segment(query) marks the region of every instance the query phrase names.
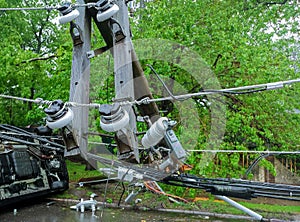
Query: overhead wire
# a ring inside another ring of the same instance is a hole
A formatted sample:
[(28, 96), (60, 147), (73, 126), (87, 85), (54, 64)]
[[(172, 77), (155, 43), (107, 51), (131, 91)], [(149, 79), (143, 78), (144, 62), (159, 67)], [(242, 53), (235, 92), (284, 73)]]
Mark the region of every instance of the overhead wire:
[[(27, 11), (42, 10), (46, 10), (48, 11), (60, 9), (61, 5), (54, 6), (46, 5), (47, 6), (33, 7), (14, 7), (0, 8), (0, 11)], [(92, 7), (96, 6), (96, 3), (88, 3), (84, 4), (71, 4), (72, 9), (73, 8), (84, 7)]]
[(246, 180), (241, 179), (215, 178), (207, 178), (199, 177), (194, 175), (186, 174), (182, 174), (178, 175), (172, 175), (161, 182), (171, 185), (176, 186), (190, 187), (191, 188), (202, 189), (213, 194), (242, 198), (243, 199), (248, 199), (255, 198), (259, 196), (280, 199), (300, 201), (300, 186), (296, 185), (263, 182)]
[(271, 151), (267, 150), (263, 151), (247, 150), (214, 150), (203, 150), (191, 149), (186, 151), (191, 152), (198, 152), (215, 153), (246, 153), (263, 154), (275, 155), (284, 154), (300, 154), (300, 151)]
[[(261, 84), (245, 86), (232, 88), (222, 89), (211, 89), (200, 91), (201, 92), (191, 93), (174, 96), (176, 100), (194, 98), (192, 97), (197, 97), (205, 95), (216, 94), (234, 94), (234, 95), (251, 93), (269, 90), (273, 90), (277, 89), (282, 88), (286, 85), (287, 85), (300, 82), (300, 79), (292, 79), (294, 80), (289, 80), (276, 82)], [(148, 104), (152, 102), (157, 102), (167, 100), (175, 100), (171, 96), (169, 97), (155, 98), (151, 99), (149, 98), (145, 98), (139, 101), (136, 101), (137, 104)]]
[[(140, 100), (131, 101), (127, 101), (121, 102), (121, 105), (137, 105), (148, 104), (152, 102), (156, 102), (170, 100), (170, 101), (174, 100), (180, 100), (187, 99), (200, 96), (214, 94), (233, 94), (237, 95), (240, 94), (244, 94), (258, 92), (266, 90), (273, 90), (277, 89), (282, 88), (286, 85), (288, 85), (296, 83), (300, 83), (300, 79), (292, 79), (294, 80), (289, 80), (269, 83), (253, 85), (239, 87), (223, 89), (211, 89), (205, 90), (195, 93), (191, 93), (183, 94), (175, 96), (174, 95), (167, 97), (155, 98), (151, 99), (146, 97)], [(0, 94), (0, 98), (12, 99), (35, 103), (40, 104), (44, 104), (51, 105), (51, 101), (41, 99), (43, 98), (32, 99), (2, 94)], [(82, 107), (99, 108), (101, 104), (96, 103), (92, 103), (86, 104), (74, 102), (66, 102), (66, 107)]]
[[(111, 173), (108, 173), (108, 177), (105, 185), (104, 195), (104, 199), (102, 208), (100, 216), (101, 219), (103, 219), (104, 214), (104, 210), (106, 206), (105, 206), (107, 194), (108, 188), (108, 183), (111, 178)], [(114, 170), (113, 169), (113, 165), (114, 157), (115, 156), (111, 155), (111, 158), (110, 171)]]
[(49, 105), (53, 102), (52, 101), (44, 100), (41, 98), (34, 99), (30, 99), (22, 97), (13, 96), (9, 95), (1, 94), (0, 95), (1, 98), (10, 99), (17, 100), (21, 101), (34, 103), (42, 105)]
[(159, 75), (155, 70), (150, 64), (147, 64), (147, 65), (155, 75), (161, 83), (172, 99), (178, 101), (182, 101), (186, 99), (177, 99), (175, 95), (173, 95), (173, 94), (170, 89), (169, 89), (165, 83)]

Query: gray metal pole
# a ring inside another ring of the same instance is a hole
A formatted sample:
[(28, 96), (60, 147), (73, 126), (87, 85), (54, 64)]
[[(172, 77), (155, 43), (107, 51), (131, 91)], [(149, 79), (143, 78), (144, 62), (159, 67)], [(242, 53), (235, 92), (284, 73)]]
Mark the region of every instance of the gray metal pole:
[(262, 221), (263, 218), (264, 217), (251, 210), (245, 207), (231, 199), (225, 196), (215, 195), (217, 198), (222, 200), (228, 203), (234, 207), (246, 213), (255, 219), (255, 220)]

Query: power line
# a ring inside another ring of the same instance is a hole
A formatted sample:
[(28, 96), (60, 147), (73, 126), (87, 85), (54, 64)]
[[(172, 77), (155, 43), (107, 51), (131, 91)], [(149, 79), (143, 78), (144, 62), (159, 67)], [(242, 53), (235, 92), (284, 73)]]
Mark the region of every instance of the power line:
[(276, 155), (285, 154), (300, 154), (300, 151), (271, 151), (267, 150), (263, 151), (245, 150), (202, 150), (193, 149), (189, 150), (186, 151), (190, 152), (196, 152), (213, 153), (245, 153), (262, 154)]
[[(179, 95), (170, 97), (164, 97), (151, 99), (147, 97), (141, 100), (130, 101), (126, 101), (120, 102), (122, 106), (123, 105), (137, 105), (148, 104), (152, 102), (167, 101), (165, 100), (173, 101), (175, 96), (175, 101), (176, 100), (183, 100), (191, 98), (205, 95), (220, 94), (233, 94), (235, 95), (259, 92), (263, 90), (273, 90), (277, 89), (282, 88), (286, 85), (290, 84), (299, 83), (300, 79), (292, 79), (294, 80), (289, 80), (262, 84), (245, 86), (232, 88), (215, 90), (215, 89), (204, 90), (196, 93), (192, 93)], [(35, 103), (45, 105), (43, 104), (50, 105), (53, 101), (44, 100), (40, 98), (34, 99), (30, 99), (2, 94), (0, 94), (0, 97), (8, 99), (13, 99), (22, 101)], [(85, 104), (73, 102), (65, 102), (65, 105), (69, 107), (80, 107), (99, 108), (101, 104), (95, 103)]]
[(45, 10), (50, 11), (56, 9), (57, 9), (61, 6), (46, 6), (42, 7), (28, 7), (24, 8), (26, 7), (21, 8), (23, 7), (9, 8), (0, 8), (0, 11), (26, 11), (41, 10)]
[(17, 100), (21, 101), (34, 103), (42, 105), (49, 105), (53, 102), (52, 101), (44, 100), (40, 98), (35, 99), (31, 99), (20, 97), (13, 96), (9, 95), (1, 94), (0, 95), (1, 98), (10, 99)]
[(233, 94), (237, 95), (242, 94), (246, 94), (263, 91), (269, 90), (273, 90), (283, 88), (285, 84), (286, 85), (300, 82), (300, 79), (294, 79), (292, 80), (282, 81), (263, 84), (254, 85), (238, 87), (225, 89), (214, 90), (205, 90), (195, 93), (184, 94), (175, 96), (166, 97), (150, 99), (149, 98), (145, 98), (139, 101), (134, 102), (138, 105), (144, 104), (148, 104), (152, 102), (158, 102), (168, 100), (172, 101), (173, 100), (182, 100), (206, 95), (219, 94)]
[[(48, 11), (60, 9), (61, 5), (56, 5), (58, 6), (50, 6), (32, 7), (18, 7), (4, 8), (0, 8), (0, 11), (27, 11), (42, 10), (46, 10)], [(84, 7), (93, 7), (97, 4), (95, 3), (88, 3), (84, 4), (71, 4), (72, 9), (73, 8)]]

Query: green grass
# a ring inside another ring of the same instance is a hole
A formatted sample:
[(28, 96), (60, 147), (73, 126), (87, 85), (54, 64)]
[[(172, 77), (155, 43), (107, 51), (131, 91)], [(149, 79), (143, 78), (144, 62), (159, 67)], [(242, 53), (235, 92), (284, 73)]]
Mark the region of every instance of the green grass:
[[(258, 213), (267, 218), (273, 217), (272, 218), (284, 219), (288, 218), (289, 215), (296, 214), (300, 215), (300, 206), (292, 205), (287, 205), (265, 204), (255, 203), (240, 201), (236, 201), (240, 204)], [(198, 201), (196, 202), (200, 210), (206, 211), (223, 214), (246, 215), (242, 211), (235, 208), (225, 202), (214, 202), (213, 199), (206, 201)]]
[(68, 191), (65, 191), (61, 193), (57, 193), (53, 195), (54, 198), (63, 199), (70, 199), (77, 200), (78, 198), (78, 197), (72, 194), (68, 193)]
[[(184, 188), (180, 187), (180, 189), (168, 188), (163, 185), (165, 192), (169, 193), (173, 193), (177, 192), (183, 197), (188, 199), (192, 199), (196, 196), (204, 196), (208, 197), (208, 200), (204, 201), (191, 202), (187, 204), (179, 203), (181, 204), (170, 203), (167, 197), (165, 196), (154, 194), (150, 192), (141, 193), (140, 196), (143, 200), (144, 205), (148, 207), (157, 207), (159, 203), (163, 203), (168, 208), (173, 208), (191, 210), (196, 210), (205, 211), (223, 214), (231, 214), (240, 215), (245, 213), (233, 207), (225, 202), (218, 202), (214, 201), (214, 196), (209, 194), (202, 190), (197, 190), (191, 193), (189, 189)], [(285, 219), (288, 215), (295, 214), (300, 214), (300, 206), (292, 205), (287, 205), (289, 202), (285, 205), (279, 204), (276, 205), (276, 201), (274, 201), (274, 204), (268, 204), (254, 203), (250, 201), (245, 201), (235, 200), (240, 204), (268, 218), (273, 216), (280, 219)], [(70, 182), (77, 182), (83, 178), (97, 177), (101, 177), (104, 175), (96, 170), (85, 170), (85, 166), (84, 164), (67, 161), (67, 165), (70, 179)], [(79, 199), (75, 195), (71, 194), (67, 191), (62, 194), (58, 194), (57, 198), (75, 199)], [(107, 201), (114, 201), (118, 200), (120, 194), (116, 194), (114, 189), (107, 197)], [(87, 195), (89, 191), (88, 188), (75, 188), (78, 189), (86, 189)]]
[(69, 177), (70, 182), (78, 182), (80, 179), (85, 178), (96, 177), (103, 176), (103, 174), (96, 170), (85, 170), (86, 166), (84, 164), (80, 163), (72, 162), (68, 160), (66, 160)]
[(289, 205), (277, 205), (265, 204), (261, 204), (245, 202), (241, 202), (242, 205), (256, 211), (261, 211), (277, 213), (299, 213), (300, 215), (300, 204), (299, 202), (299, 206)]

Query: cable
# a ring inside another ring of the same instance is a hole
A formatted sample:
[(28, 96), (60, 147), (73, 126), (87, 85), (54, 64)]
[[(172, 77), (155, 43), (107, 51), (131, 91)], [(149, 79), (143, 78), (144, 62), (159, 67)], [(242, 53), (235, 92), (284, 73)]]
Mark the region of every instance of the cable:
[(190, 152), (199, 152), (216, 153), (247, 153), (264, 154), (272, 155), (289, 154), (300, 154), (300, 151), (271, 151), (267, 150), (263, 151), (245, 150), (200, 150), (193, 149), (189, 150), (186, 151)]
[[(50, 6), (34, 7), (18, 7), (4, 8), (0, 8), (0, 11), (25, 11), (42, 10), (48, 10), (46, 11), (56, 10), (60, 8), (62, 6), (60, 5), (56, 6)], [(72, 4), (71, 6), (72, 8), (85, 7), (92, 7), (96, 6), (96, 3), (88, 3), (84, 4)]]
[[(292, 80), (282, 81), (263, 84), (245, 86), (232, 88), (216, 90), (205, 90), (195, 93), (184, 94), (176, 96), (174, 96), (176, 100), (181, 99), (187, 99), (195, 97), (204, 96), (202, 95), (221, 94), (244, 94), (263, 91), (268, 90), (272, 90), (282, 88), (286, 85), (288, 84), (299, 83), (300, 79), (294, 79)], [(136, 105), (144, 104), (148, 104), (152, 102), (157, 102), (167, 100), (174, 100), (171, 96), (170, 97), (158, 98), (151, 99), (149, 98), (145, 98), (139, 101), (135, 101)]]
[[(1, 94), (0, 95), (1, 98), (10, 99), (27, 102), (29, 102), (41, 105), (51, 105), (53, 101), (45, 100), (41, 98), (34, 99), (30, 99), (22, 97), (13, 96), (9, 95)], [(65, 102), (65, 106), (68, 107), (86, 107), (95, 108), (99, 108), (100, 104), (93, 103), (87, 104), (78, 103), (74, 102)]]
[[(147, 97), (141, 100), (129, 101), (125, 101), (119, 103), (124, 106), (129, 105), (137, 105), (148, 104), (152, 102), (156, 102), (170, 100), (170, 101), (174, 100), (183, 100), (191, 98), (205, 95), (218, 94), (244, 94), (262, 91), (263, 90), (272, 90), (282, 88), (283, 86), (288, 84), (299, 83), (300, 79), (294, 79), (292, 80), (282, 81), (263, 84), (254, 85), (232, 88), (216, 90), (210, 89), (212, 90), (205, 90), (195, 93), (184, 94), (175, 96), (171, 93), (172, 96), (159, 98), (155, 98), (151, 99)], [(51, 105), (52, 101), (44, 100), (40, 98), (34, 99), (30, 99), (19, 97), (2, 94), (0, 94), (0, 97), (10, 99), (12, 99), (41, 104)], [(85, 104), (73, 102), (65, 102), (66, 107), (82, 107), (99, 108), (100, 104), (95, 103)]]
[(255, 159), (253, 163), (250, 165), (245, 173), (245, 177), (246, 179), (252, 170), (260, 161), (261, 160), (264, 158), (265, 158), (271, 155), (272, 154), (264, 154), (262, 153), (259, 157)]
[(217, 195), (221, 195), (240, 198), (244, 199), (248, 199), (255, 198), (259, 196), (272, 198), (289, 200), (300, 201), (300, 186), (296, 185), (281, 184), (277, 184), (265, 182), (261, 182), (245, 180), (240, 179), (210, 178), (201, 178), (194, 175), (184, 174), (180, 174), (176, 175), (172, 175), (160, 182), (175, 186), (189, 187), (197, 189), (202, 189), (213, 194)]
[[(104, 197), (102, 209), (101, 213), (100, 218), (103, 219), (104, 212), (106, 200), (107, 193), (108, 187), (108, 182), (111, 178), (111, 174), (109, 173), (108, 172), (108, 176), (105, 186)], [(112, 158), (111, 161), (112, 161), (110, 165), (110, 170), (111, 170), (113, 169), (113, 165), (114, 157), (112, 154)]]
[(173, 100), (180, 101), (186, 100), (184, 99), (177, 99), (170, 90), (162, 79), (152, 66), (150, 64), (146, 64), (152, 71), (158, 79), (162, 84), (165, 89)]
[(26, 7), (21, 8), (23, 7), (7, 8), (0, 8), (0, 11), (25, 11), (40, 10), (45, 10), (50, 11), (56, 9), (57, 9), (61, 6), (46, 6), (42, 7), (28, 7), (24, 8)]
[(185, 199), (175, 195), (169, 194), (159, 190), (160, 189), (156, 189), (153, 185), (153, 181), (147, 181), (145, 182), (144, 183), (145, 187), (151, 191), (158, 194), (165, 195), (165, 196), (179, 200), (185, 203), (187, 203), (189, 202)]
[(20, 97), (12, 96), (10, 95), (0, 94), (0, 97), (3, 98), (17, 100), (21, 101), (34, 103), (44, 105), (44, 104), (49, 105), (53, 102), (51, 101), (44, 100), (40, 98), (35, 99), (31, 99)]

